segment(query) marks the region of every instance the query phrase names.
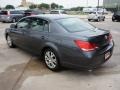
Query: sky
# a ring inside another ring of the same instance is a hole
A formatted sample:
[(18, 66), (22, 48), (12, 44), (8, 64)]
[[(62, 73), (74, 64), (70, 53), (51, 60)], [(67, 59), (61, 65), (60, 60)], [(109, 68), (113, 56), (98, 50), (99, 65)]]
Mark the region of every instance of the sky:
[[(87, 6), (87, 1), (88, 1), (88, 6), (92, 6), (93, 7), (97, 6), (97, 1), (99, 0), (26, 0), (29, 2), (32, 2), (36, 4), (45, 3), (49, 4), (53, 2), (57, 3), (58, 4), (62, 5), (66, 8), (68, 8), (80, 6), (85, 6), (83, 7)], [(20, 6), (20, 4), (22, 0), (0, 0), (0, 6), (3, 7), (7, 5), (7, 4), (14, 5), (16, 8), (19, 4)], [(103, 0), (100, 0), (100, 5), (102, 5)]]

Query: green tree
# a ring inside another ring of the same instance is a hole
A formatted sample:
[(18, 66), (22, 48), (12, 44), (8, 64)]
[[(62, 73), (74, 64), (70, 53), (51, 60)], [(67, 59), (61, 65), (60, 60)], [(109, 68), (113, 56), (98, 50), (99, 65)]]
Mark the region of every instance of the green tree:
[(7, 5), (6, 4), (5, 9), (14, 9), (16, 8), (12, 5)]
[(37, 5), (33, 4), (29, 6), (30, 9), (34, 9), (37, 8)]
[(59, 5), (55, 3), (52, 3), (51, 6), (52, 9), (55, 9), (59, 7)]
[(61, 5), (58, 7), (61, 9), (65, 8)]
[(38, 6), (39, 9), (46, 8), (44, 9), (49, 9), (49, 4), (43, 3), (42, 3)]
[(83, 7), (75, 7), (70, 9), (73, 11), (82, 11), (83, 9)]
[(105, 8), (102, 6), (96, 6), (96, 8)]

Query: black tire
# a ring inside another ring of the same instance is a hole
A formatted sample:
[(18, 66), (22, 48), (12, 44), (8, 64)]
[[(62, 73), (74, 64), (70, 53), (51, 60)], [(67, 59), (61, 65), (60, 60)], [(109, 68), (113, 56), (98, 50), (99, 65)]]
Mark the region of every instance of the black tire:
[(7, 39), (7, 44), (10, 48), (14, 48), (15, 46), (13, 43), (13, 42), (10, 36), (8, 35), (7, 34), (6, 41)]
[(113, 19), (111, 20), (114, 22), (117, 20)]
[(5, 21), (2, 21), (2, 23), (5, 23)]
[(91, 19), (88, 19), (88, 21), (91, 21)]
[(105, 17), (104, 16), (103, 21), (105, 21)]
[[(59, 58), (57, 54), (54, 50), (51, 49), (47, 49), (44, 51), (43, 60), (44, 60), (46, 66), (47, 66), (47, 68), (49, 68), (50, 70), (52, 70), (52, 71), (59, 71), (60, 70), (60, 63), (59, 63)], [(53, 55), (53, 58), (48, 56), (48, 53), (50, 53), (51, 52), (51, 54), (50, 55), (52, 56)], [(53, 67), (52, 64), (54, 64)], [(47, 58), (49, 58), (49, 60)], [(52, 58), (51, 60), (50, 58)], [(50, 64), (52, 65), (50, 66)], [(54, 55), (53, 54), (54, 54)], [(48, 64), (49, 63), (49, 64)]]

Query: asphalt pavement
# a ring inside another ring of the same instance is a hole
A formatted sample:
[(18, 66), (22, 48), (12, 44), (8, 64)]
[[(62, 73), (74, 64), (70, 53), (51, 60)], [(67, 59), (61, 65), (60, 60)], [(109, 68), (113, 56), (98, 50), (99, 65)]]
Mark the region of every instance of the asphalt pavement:
[[(63, 69), (62, 71), (58, 72), (53, 72), (47, 69), (42, 61), (37, 57), (18, 48), (11, 49), (9, 48), (8, 47), (5, 40), (4, 35), (5, 28), (9, 27), (11, 25), (8, 23), (0, 23), (0, 90), (120, 90), (120, 84), (119, 86), (120, 80), (120, 22), (112, 22), (111, 19), (106, 19), (106, 21), (102, 22), (88, 22), (99, 28), (105, 29), (106, 30), (110, 30), (112, 35), (115, 42), (115, 46), (113, 55), (110, 60), (103, 65), (99, 69), (92, 71), (83, 71), (71, 69)], [(87, 23), (87, 19), (83, 19), (86, 21)]]

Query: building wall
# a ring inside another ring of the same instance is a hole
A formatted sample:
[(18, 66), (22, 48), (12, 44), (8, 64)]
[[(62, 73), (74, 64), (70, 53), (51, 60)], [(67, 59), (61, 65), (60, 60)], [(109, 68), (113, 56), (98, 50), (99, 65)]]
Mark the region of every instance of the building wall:
[(27, 0), (22, 0), (21, 5), (23, 5), (25, 7), (27, 2), (25, 1)]
[(120, 0), (103, 0), (103, 4), (105, 8), (119, 8), (120, 6)]

